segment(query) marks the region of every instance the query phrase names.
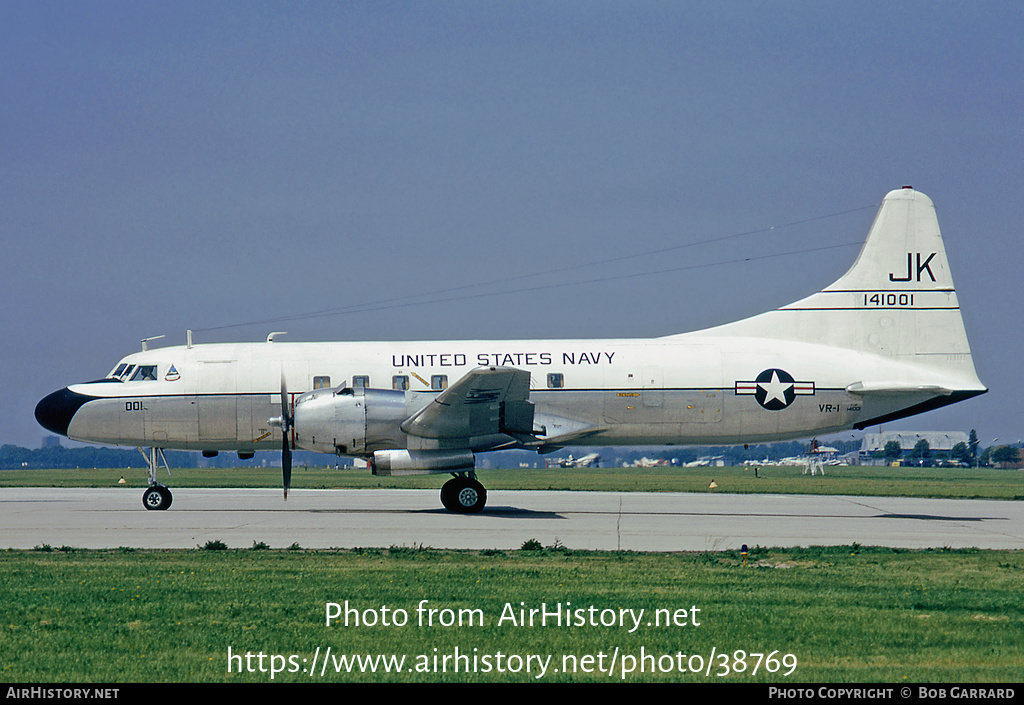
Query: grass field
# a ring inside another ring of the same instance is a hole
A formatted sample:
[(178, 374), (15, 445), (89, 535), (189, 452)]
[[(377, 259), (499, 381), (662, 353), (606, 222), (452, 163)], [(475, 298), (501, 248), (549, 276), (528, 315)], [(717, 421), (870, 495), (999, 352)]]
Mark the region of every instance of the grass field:
[[(477, 475), (488, 489), (535, 489), (580, 491), (707, 492), (712, 479), (717, 485), (716, 492), (898, 496), (1024, 500), (1024, 472), (1013, 470), (952, 468), (828, 467), (824, 476), (803, 475), (798, 467), (770, 466), (757, 469), (738, 467), (710, 468), (655, 467), (651, 468), (523, 469), (480, 470)], [(146, 487), (146, 473), (142, 468), (127, 469), (0, 470), (0, 486), (106, 487), (115, 485), (122, 476), (131, 486)], [(290, 484), (296, 488), (439, 488), (448, 478), (448, 474), (377, 478), (364, 469), (336, 469), (296, 467)], [(159, 479), (172, 487), (280, 487), (282, 474), (279, 468), (216, 469), (190, 468), (173, 470), (170, 479), (163, 470)]]
[[(1024, 670), (1024, 553), (963, 551), (916, 552), (853, 547), (753, 551), (745, 567), (738, 553), (672, 554), (592, 553), (552, 549), (476, 553), (409, 549), (310, 552), (273, 550), (109, 551), (9, 551), (0, 553), (2, 679), (8, 682), (181, 682), (490, 681), (907, 682), (1018, 682)], [(584, 624), (519, 623), (520, 610), (539, 608), (577, 610)], [(405, 660), (375, 662), (375, 668), (341, 661), (353, 654)], [(354, 610), (326, 626), (327, 604)], [(644, 611), (638, 627), (629, 612), (620, 624), (619, 610)], [(421, 627), (417, 607), (426, 599), (424, 616), (435, 624)]]
[[(666, 554), (580, 552), (535, 545), (512, 551), (461, 552), (404, 547), (339, 551), (240, 550), (88, 551), (65, 547), (0, 553), (0, 679), (5, 682), (553, 682), (796, 682), (975, 683), (1020, 682), (1024, 663), (1024, 551), (906, 551), (858, 546), (753, 550), (745, 564), (737, 552)], [(490, 488), (707, 492), (713, 478), (720, 492), (809, 493), (1022, 499), (1022, 474), (1014, 471), (889, 468), (829, 468), (825, 477), (802, 476), (796, 468), (766, 467), (757, 473), (745, 468), (668, 468), (481, 471), (480, 478)], [(0, 471), (0, 486), (110, 486), (123, 474), (130, 485), (145, 485), (142, 470)], [(293, 487), (438, 487), (447, 476), (376, 478), (363, 471), (296, 468)], [(174, 486), (279, 486), (279, 470), (177, 470), (167, 484)], [(573, 624), (529, 621), (530, 609), (573, 610)], [(324, 624), (328, 603), (347, 603), (351, 623)], [(420, 626), (420, 614), (434, 623)]]

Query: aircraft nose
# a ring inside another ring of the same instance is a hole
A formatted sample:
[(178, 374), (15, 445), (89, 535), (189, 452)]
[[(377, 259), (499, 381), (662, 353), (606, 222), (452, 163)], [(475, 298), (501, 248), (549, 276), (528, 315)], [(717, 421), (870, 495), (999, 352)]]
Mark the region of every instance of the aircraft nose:
[(45, 397), (38, 403), (35, 409), (35, 416), (39, 424), (51, 432), (62, 435), (67, 436), (71, 420), (80, 407), (93, 398), (72, 391), (68, 388), (64, 388)]

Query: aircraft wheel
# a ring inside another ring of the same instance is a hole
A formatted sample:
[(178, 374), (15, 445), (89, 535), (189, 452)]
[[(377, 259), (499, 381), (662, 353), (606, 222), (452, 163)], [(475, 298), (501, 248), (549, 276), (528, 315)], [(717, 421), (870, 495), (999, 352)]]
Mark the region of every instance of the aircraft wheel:
[(456, 477), (446, 483), (441, 490), (441, 502), (447, 510), (458, 513), (480, 513), (486, 504), (486, 489), (475, 479), (463, 477)]
[(144, 492), (143, 499), (143, 504), (147, 510), (164, 510), (168, 509), (172, 501), (172, 495), (169, 489), (161, 485), (155, 485), (150, 487)]
[(455, 480), (450, 480), (443, 485), (440, 491), (440, 496), (441, 502), (445, 509), (449, 511), (455, 511), (454, 499), (452, 489), (452, 485)]

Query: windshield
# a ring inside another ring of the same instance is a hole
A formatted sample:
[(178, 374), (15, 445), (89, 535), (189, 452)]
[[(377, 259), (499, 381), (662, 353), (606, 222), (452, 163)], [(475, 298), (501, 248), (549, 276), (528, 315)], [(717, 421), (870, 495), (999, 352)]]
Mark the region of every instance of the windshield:
[(158, 365), (153, 364), (147, 365), (136, 365), (128, 363), (121, 363), (108, 375), (107, 379), (132, 382), (149, 380), (154, 381), (158, 379)]

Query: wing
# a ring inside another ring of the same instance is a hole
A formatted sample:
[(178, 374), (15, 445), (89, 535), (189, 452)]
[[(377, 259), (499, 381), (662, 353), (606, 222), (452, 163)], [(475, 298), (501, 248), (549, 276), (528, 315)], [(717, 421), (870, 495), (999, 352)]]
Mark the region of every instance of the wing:
[(440, 394), (430, 403), (401, 424), (401, 429), (407, 434), (423, 438), (439, 439), (466, 438), (499, 434), (520, 435), (533, 433), (534, 406), (529, 400), (530, 373), (526, 371), (513, 368), (479, 368), (470, 372)]

